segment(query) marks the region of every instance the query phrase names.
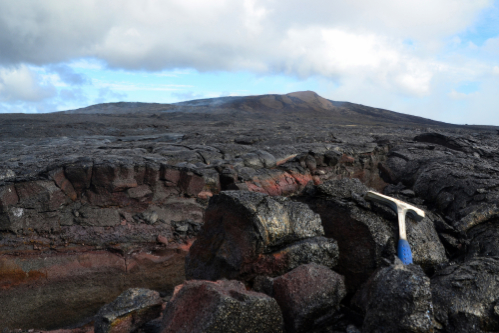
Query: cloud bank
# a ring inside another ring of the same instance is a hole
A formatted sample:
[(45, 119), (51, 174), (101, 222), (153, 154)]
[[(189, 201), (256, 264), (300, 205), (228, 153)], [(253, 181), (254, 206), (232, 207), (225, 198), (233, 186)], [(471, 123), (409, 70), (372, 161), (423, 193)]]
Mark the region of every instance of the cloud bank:
[(497, 77), (498, 64), (491, 60), (499, 51), (499, 37), (489, 39), (475, 51), (481, 54), (481, 59), (457, 56), (471, 48), (456, 37), (474, 25), (483, 11), (494, 7), (493, 0), (370, 0), (310, 0), (306, 2), (295, 0), (140, 0), (104, 0), (47, 0), (43, 1), (21, 0), (0, 0), (0, 100), (5, 101), (44, 99), (53, 94), (50, 85), (36, 77), (27, 66), (38, 66), (57, 76), (59, 83), (74, 86), (89, 84), (88, 78), (73, 72), (66, 64), (76, 59), (89, 58), (100, 59), (108, 68), (135, 71), (161, 71), (166, 69), (191, 68), (201, 72), (220, 71), (247, 71), (261, 75), (285, 75), (301, 79), (318, 76), (341, 87), (331, 95), (350, 98), (354, 91), (380, 91), (388, 98), (427, 98), (446, 85), (446, 97), (452, 89), (447, 87), (450, 83), (481, 77)]

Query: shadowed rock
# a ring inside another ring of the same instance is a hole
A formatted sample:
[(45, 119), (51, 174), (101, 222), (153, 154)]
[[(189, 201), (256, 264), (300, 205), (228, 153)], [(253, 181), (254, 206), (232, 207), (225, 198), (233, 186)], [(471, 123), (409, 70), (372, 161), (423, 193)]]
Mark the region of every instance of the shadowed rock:
[[(396, 214), (388, 208), (365, 201), (364, 196), (369, 189), (356, 179), (341, 179), (343, 180), (330, 181), (315, 187), (303, 200), (308, 203), (311, 208), (321, 216), (326, 236), (337, 240), (340, 251), (339, 263), (337, 268), (338, 272), (345, 276), (348, 290), (354, 292), (382, 263), (384, 258), (391, 261), (396, 253), (396, 246), (398, 239), (398, 226)], [(420, 222), (416, 222), (407, 217), (406, 222), (408, 240), (411, 245), (414, 263), (419, 264), (430, 271), (436, 265), (447, 262), (444, 248), (440, 241), (430, 218), (427, 217)]]
[(283, 333), (283, 321), (281, 312), (277, 303), (274, 299), (264, 294), (246, 290), (244, 284), (238, 281), (221, 280), (216, 282), (204, 281), (188, 281), (175, 289), (175, 293), (164, 312), (162, 333), (258, 333), (262, 332), (273, 333)]
[(198, 238), (190, 249), (186, 264), (186, 274), (188, 278), (215, 280), (223, 277), (227, 278), (248, 280), (257, 275), (277, 276), (305, 263), (314, 262), (326, 264), (331, 267), (335, 265), (338, 251), (335, 241), (321, 237), (324, 233), (319, 216), (311, 211), (306, 205), (294, 202), (286, 198), (272, 197), (258, 193), (235, 191), (226, 191), (212, 198), (205, 214), (205, 223)]
[(445, 326), (444, 332), (462, 333), (466, 332), (499, 331), (499, 308), (497, 300), (499, 299), (499, 262), (497, 258), (481, 258), (477, 257), (461, 264), (449, 266), (438, 272), (431, 280), (431, 286), (435, 311), (435, 317), (439, 323)]
[(313, 263), (312, 264), (302, 265), (287, 273), (274, 279), (273, 282), (273, 296), (277, 301), (282, 310), (285, 324), (287, 332), (307, 332), (329, 323), (334, 317), (335, 312), (339, 309), (339, 304), (342, 299), (346, 295), (346, 291), (343, 277), (324, 266)]
[(129, 289), (123, 293), (114, 301), (100, 309), (95, 318), (95, 333), (125, 333), (134, 331), (147, 322), (158, 317), (161, 313), (162, 307), (162, 300), (158, 292), (146, 289), (133, 288), (135, 289)]
[(357, 306), (366, 314), (363, 322), (362, 333), (413, 333), (433, 332), (433, 316), (432, 295), (430, 289), (430, 280), (418, 265), (403, 265), (398, 259), (395, 265), (383, 268), (376, 272), (357, 293), (352, 301)]

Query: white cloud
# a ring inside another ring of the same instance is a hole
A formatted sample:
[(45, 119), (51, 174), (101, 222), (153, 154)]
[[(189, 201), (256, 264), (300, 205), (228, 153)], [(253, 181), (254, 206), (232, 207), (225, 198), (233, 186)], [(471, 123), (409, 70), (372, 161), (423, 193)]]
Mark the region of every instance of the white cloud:
[(56, 91), (52, 85), (44, 83), (44, 78), (40, 77), (37, 73), (30, 69), (26, 65), (7, 68), (0, 68), (0, 101), (3, 102), (30, 101), (39, 101), (55, 95)]
[(496, 75), (499, 75), (499, 66), (494, 66), (492, 70), (492, 73)]
[(465, 99), (470, 98), (477, 95), (477, 92), (469, 93), (458, 92), (453, 89), (448, 95), (451, 98), (455, 100), (461, 100)]
[[(199, 71), (248, 71), (263, 74), (283, 74), (301, 78), (322, 77), (339, 85), (334, 94), (353, 101), (382, 105), (395, 96), (410, 97), (426, 97), (439, 90), (435, 78), (444, 76), (454, 83), (470, 76), (490, 75), (490, 64), (470, 64), (461, 67), (458, 60), (438, 56), (448, 42), (476, 53), (483, 48), (470, 49), (468, 41), (455, 36), (472, 25), (481, 11), (492, 6), (493, 0), (328, 0), (245, 0), (241, 1), (221, 0), (106, 0), (46, 0), (42, 1), (20, 0), (0, 0), (0, 66), (16, 66), (27, 63), (41, 66), (68, 61), (70, 68), (86, 71), (98, 71), (108, 66), (115, 69), (161, 71), (158, 75), (175, 77), (173, 70), (189, 68)], [(14, 85), (14, 79), (7, 85), (0, 82), (0, 98), (12, 100), (23, 99), (31, 100), (47, 96), (51, 85), (63, 86), (86, 81), (67, 68), (55, 67), (54, 71), (41, 76), (23, 74), (28, 85)], [(124, 91), (138, 89), (147, 90), (170, 91), (187, 87), (170, 85), (142, 86), (120, 82), (107, 83), (93, 80), (95, 87)], [(495, 39), (485, 42), (483, 49), (497, 49)], [(448, 98), (452, 87), (445, 86), (441, 91)], [(44, 76), (48, 82), (43, 84)]]
[[(341, 31), (345, 34), (363, 36), (369, 35), (390, 36), (395, 39), (413, 39), (423, 41), (432, 47), (439, 44), (441, 38), (463, 30), (475, 19), (478, 12), (492, 4), (491, 0), (382, 0), (378, 1), (364, 0), (340, 1), (311, 0), (306, 2), (295, 0), (280, 0), (268, 1), (258, 0), (228, 1), (175, 0), (163, 1), (151, 0), (135, 1), (113, 0), (103, 1), (51, 0), (42, 1), (16, 0), (0, 0), (0, 62), (7, 63), (31, 62), (37, 64), (65, 61), (78, 57), (93, 56), (104, 60), (112, 66), (133, 69), (158, 69), (178, 67), (190, 67), (202, 70), (224, 70), (259, 67), (264, 67), (268, 60), (278, 61), (275, 56), (282, 56), (282, 66), (290, 60), (274, 49), (294, 33), (298, 35), (310, 30), (323, 31)], [(347, 46), (344, 41), (338, 41), (338, 48)]]

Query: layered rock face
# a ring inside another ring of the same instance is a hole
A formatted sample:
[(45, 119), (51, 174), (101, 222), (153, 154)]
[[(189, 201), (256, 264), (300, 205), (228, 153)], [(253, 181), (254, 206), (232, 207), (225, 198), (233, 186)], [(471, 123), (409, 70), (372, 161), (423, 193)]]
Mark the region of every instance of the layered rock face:
[[(0, 320), (6, 327), (23, 327), (56, 328), (89, 320), (101, 306), (128, 288), (137, 287), (153, 288), (167, 293), (184, 280), (184, 258), (201, 227), (209, 198), (224, 189), (240, 190), (272, 195), (292, 195), (302, 192), (308, 183), (320, 183), (329, 179), (355, 177), (381, 189), (385, 184), (378, 175), (377, 163), (385, 159), (388, 145), (375, 143), (373, 137), (356, 137), (352, 145), (345, 139), (336, 138), (331, 143), (331, 136), (325, 132), (311, 137), (305, 132), (281, 129), (247, 132), (233, 129), (221, 136), (211, 134), (210, 129), (219, 131), (221, 125), (215, 123), (199, 133), (199, 126), (174, 125), (181, 133), (165, 133), (164, 127), (151, 127), (149, 135), (139, 128), (123, 128), (119, 135), (108, 127), (96, 126), (97, 136), (51, 137), (55, 131), (25, 133), (38, 138), (13, 139), (3, 136), (0, 167)], [(273, 255), (264, 257), (266, 267), (282, 265), (279, 251), (297, 266), (306, 259), (300, 257), (311, 251), (317, 254), (334, 251), (330, 241), (319, 235), (313, 239), (303, 239), (287, 248), (273, 249)], [(293, 137), (299, 133), (300, 139)]]

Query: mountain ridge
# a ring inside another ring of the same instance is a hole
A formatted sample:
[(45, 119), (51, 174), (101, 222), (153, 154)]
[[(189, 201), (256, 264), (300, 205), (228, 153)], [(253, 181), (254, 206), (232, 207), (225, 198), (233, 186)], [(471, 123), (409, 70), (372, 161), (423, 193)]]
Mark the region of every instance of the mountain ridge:
[(319, 119), (328, 119), (340, 124), (399, 124), (437, 126), (460, 126), (421, 117), (349, 102), (343, 102), (326, 99), (312, 91), (299, 91), (286, 94), (271, 94), (247, 96), (235, 96), (201, 99), (168, 104), (154, 103), (126, 102), (97, 104), (83, 108), (60, 112), (66, 114), (117, 114), (140, 113), (160, 113), (165, 112), (222, 114), (227, 113), (235, 115), (257, 115), (261, 117), (270, 117), (287, 115), (301, 117), (315, 117)]

